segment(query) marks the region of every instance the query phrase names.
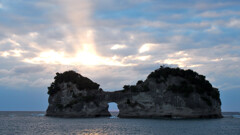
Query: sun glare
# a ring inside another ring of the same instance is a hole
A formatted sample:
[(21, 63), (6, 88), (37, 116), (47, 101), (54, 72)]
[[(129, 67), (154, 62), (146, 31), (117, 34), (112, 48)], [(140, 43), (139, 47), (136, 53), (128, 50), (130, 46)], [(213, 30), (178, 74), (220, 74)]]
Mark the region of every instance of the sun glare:
[[(116, 59), (116, 57), (106, 57), (98, 55), (96, 49), (95, 50), (94, 34), (94, 30), (90, 29), (83, 32), (79, 32), (75, 38), (70, 38), (64, 42), (67, 44), (71, 43), (75, 51), (70, 53), (64, 51), (48, 50), (40, 50), (39, 54), (36, 57), (32, 58), (27, 58), (23, 60), (24, 62), (36, 64), (52, 64), (73, 65), (84, 65), (88, 66), (101, 65), (105, 65), (124, 66), (128, 66), (121, 62)], [(74, 37), (71, 33), (69, 37)], [(124, 46), (120, 46), (121, 49), (121, 47), (126, 47)]]
[(83, 51), (77, 51), (77, 53), (73, 55), (70, 55), (64, 52), (58, 52), (53, 50), (42, 52), (36, 57), (28, 59), (24, 59), (24, 63), (25, 62), (36, 64), (43, 64), (41, 63), (49, 64), (53, 64), (72, 65), (85, 65), (89, 66), (100, 65), (109, 65), (124, 66), (128, 66), (116, 60), (115, 56), (110, 58), (99, 56), (91, 50), (91, 48), (85, 46)]
[(88, 52), (82, 52), (78, 53), (76, 57), (74, 58), (75, 60), (73, 61), (77, 63), (78, 62), (79, 62), (85, 65), (97, 65), (101, 64), (101, 58), (96, 55), (93, 54)]

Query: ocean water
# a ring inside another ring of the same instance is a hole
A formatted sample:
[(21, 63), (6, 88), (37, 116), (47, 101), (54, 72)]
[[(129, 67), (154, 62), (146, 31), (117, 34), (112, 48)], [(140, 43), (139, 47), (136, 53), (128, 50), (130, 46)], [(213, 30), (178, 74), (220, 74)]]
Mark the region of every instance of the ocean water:
[(225, 117), (221, 119), (132, 119), (118, 118), (115, 116), (103, 118), (79, 118), (75, 119), (65, 118), (56, 118), (43, 116), (45, 112), (0, 112), (0, 135), (59, 135), (63, 134), (72, 135), (126, 135), (189, 135), (240, 135), (240, 117), (239, 113), (228, 113), (224, 114)]

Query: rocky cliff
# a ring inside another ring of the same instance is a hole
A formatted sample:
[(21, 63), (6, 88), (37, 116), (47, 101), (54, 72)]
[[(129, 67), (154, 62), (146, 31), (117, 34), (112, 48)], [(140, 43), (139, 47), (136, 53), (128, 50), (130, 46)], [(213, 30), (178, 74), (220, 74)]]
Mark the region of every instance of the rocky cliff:
[(165, 67), (161, 66), (160, 68), (149, 74), (149, 75), (145, 81), (138, 81), (136, 85), (125, 85), (123, 90), (112, 92), (105, 92), (99, 89), (99, 85), (73, 71), (68, 71), (61, 74), (57, 73), (55, 80), (49, 88), (48, 95), (49, 93), (49, 106), (47, 110), (47, 116), (72, 117), (86, 117), (109, 116), (108, 107), (108, 102), (115, 102), (118, 104), (119, 112), (119, 117), (155, 118), (162, 117), (173, 117), (196, 118), (218, 118), (222, 117), (221, 112), (221, 103), (218, 89), (212, 87), (212, 85), (206, 80), (204, 76), (197, 73), (191, 70), (182, 70), (184, 69)]
[(48, 89), (49, 99), (49, 104), (46, 115), (48, 116), (67, 117), (94, 117), (107, 116), (111, 116), (109, 112), (108, 111), (108, 102), (104, 100), (104, 93), (101, 88), (100, 90), (99, 88), (99, 84), (96, 83), (85, 77), (84, 77), (77, 73), (73, 71), (68, 71), (61, 74), (62, 73), (57, 73), (55, 79), (54, 77), (55, 80)]

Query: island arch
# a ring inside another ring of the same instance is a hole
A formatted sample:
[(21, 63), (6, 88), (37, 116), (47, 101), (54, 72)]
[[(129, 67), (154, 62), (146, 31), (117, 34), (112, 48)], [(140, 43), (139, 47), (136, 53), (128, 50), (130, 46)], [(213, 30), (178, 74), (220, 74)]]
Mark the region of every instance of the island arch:
[(66, 117), (93, 117), (112, 116), (108, 110), (109, 106), (107, 103), (114, 102), (118, 105), (119, 113), (118, 117), (144, 118), (167, 117), (200, 118), (222, 118), (221, 109), (221, 102), (218, 89), (213, 87), (205, 78), (206, 77), (191, 70), (185, 70), (178, 68), (162, 67), (150, 73), (145, 81), (139, 81), (134, 85), (125, 85), (122, 90), (111, 92), (104, 91), (99, 87), (100, 85), (74, 71), (67, 71), (63, 73), (56, 73), (55, 80), (48, 89), (49, 99), (49, 105), (46, 114), (47, 116)]

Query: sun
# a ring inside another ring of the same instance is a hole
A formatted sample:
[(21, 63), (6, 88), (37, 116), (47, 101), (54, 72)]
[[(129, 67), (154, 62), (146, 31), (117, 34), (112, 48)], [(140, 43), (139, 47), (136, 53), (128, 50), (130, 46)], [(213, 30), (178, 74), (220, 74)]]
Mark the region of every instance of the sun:
[(101, 56), (97, 53), (94, 40), (94, 31), (90, 29), (75, 35), (74, 37), (72, 33), (67, 37), (71, 37), (64, 42), (67, 44), (71, 44), (71, 47), (75, 50), (71, 52), (67, 52), (63, 50), (59, 51), (60, 50), (50, 49), (44, 49), (40, 50), (36, 57), (30, 58), (26, 58), (22, 61), (29, 63), (36, 64), (51, 64), (72, 65), (77, 65), (94, 66), (101, 65), (122, 66), (126, 66), (128, 65), (122, 63), (122, 62), (117, 60), (114, 56), (112, 57), (107, 57)]
[(91, 66), (104, 65), (108, 65), (125, 66), (124, 64), (116, 60), (115, 57), (106, 57), (100, 56), (91, 49), (89, 44), (88, 48), (87, 46), (86, 48), (87, 44), (85, 44), (82, 50), (78, 50), (75, 54), (70, 54), (62, 51), (48, 50), (42, 52), (37, 56), (33, 58), (27, 58), (23, 60), (25, 62), (35, 64), (52, 64), (71, 65), (80, 65)]

